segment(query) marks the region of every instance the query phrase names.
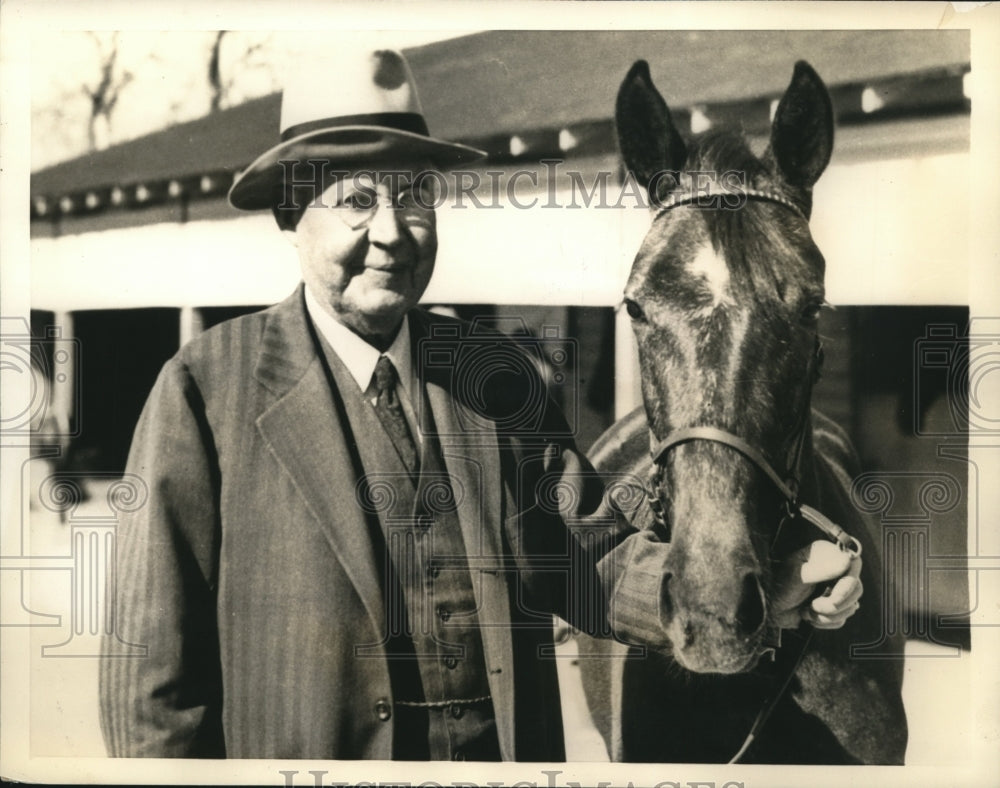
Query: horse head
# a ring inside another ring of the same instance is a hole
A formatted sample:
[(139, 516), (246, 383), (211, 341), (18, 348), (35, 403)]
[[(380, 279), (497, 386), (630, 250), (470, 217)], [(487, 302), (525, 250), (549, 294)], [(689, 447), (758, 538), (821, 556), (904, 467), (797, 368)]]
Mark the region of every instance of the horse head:
[(671, 548), (661, 606), (676, 661), (693, 672), (743, 672), (755, 666), (770, 627), (771, 552), (785, 500), (779, 481), (794, 477), (800, 455), (809, 440), (811, 386), (819, 364), (818, 316), (824, 301), (824, 260), (810, 234), (811, 189), (831, 158), (834, 116), (826, 87), (808, 64), (800, 61), (774, 115), (768, 147), (758, 158), (740, 133), (713, 129), (685, 140), (674, 125), (668, 107), (652, 83), (647, 64), (640, 60), (630, 70), (617, 97), (616, 120), (620, 149), (630, 174), (648, 193), (654, 219), (634, 261), (625, 291), (625, 306), (631, 318), (639, 350), (644, 404), (654, 450), (653, 494), (664, 504), (663, 523), (670, 531)]

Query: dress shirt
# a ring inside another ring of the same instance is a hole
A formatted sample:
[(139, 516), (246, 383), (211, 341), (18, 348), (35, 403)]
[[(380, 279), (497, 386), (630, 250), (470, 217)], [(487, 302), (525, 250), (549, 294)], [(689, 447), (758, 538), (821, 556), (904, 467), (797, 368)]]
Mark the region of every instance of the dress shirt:
[(401, 391), (399, 398), (410, 431), (419, 446), (424, 442), (413, 400), (419, 391), (419, 383), (412, 359), (408, 316), (404, 316), (395, 338), (384, 354), (327, 312), (306, 285), (305, 290), (305, 302), (309, 316), (320, 335), (324, 338), (344, 364), (373, 408), (377, 400), (377, 393), (373, 378), (376, 365), (380, 356), (384, 355), (389, 358), (396, 370)]

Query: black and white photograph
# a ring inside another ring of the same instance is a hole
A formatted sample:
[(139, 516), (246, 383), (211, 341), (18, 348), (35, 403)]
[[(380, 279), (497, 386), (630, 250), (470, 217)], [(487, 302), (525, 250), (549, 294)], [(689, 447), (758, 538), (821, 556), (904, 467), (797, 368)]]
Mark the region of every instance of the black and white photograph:
[(491, 2), (77, 5), (18, 1), (0, 9), (0, 344), (0, 603), (0, 777), (32, 783), (161, 784), (608, 786), (995, 785), (1000, 767), (1000, 491), (1000, 222), (1000, 13), (991, 3)]

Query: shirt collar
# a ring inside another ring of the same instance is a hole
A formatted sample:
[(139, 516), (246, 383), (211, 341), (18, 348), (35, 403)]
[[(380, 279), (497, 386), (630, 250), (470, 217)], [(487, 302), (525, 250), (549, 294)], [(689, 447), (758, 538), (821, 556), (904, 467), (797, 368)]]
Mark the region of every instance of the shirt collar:
[[(306, 285), (305, 300), (308, 314), (320, 334), (328, 342), (363, 392), (368, 390), (379, 358), (383, 354), (326, 311)], [(404, 315), (395, 339), (384, 354), (390, 359), (396, 369), (400, 383), (407, 397), (411, 396), (413, 367), (411, 355), (408, 316)]]

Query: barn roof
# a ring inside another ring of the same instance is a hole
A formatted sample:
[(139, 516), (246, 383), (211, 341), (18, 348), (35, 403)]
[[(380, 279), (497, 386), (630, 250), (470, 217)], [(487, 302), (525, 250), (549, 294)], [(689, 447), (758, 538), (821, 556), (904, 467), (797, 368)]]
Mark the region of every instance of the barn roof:
[[(620, 80), (634, 59), (648, 59), (653, 79), (672, 106), (723, 102), (780, 93), (787, 84), (794, 60), (807, 58), (830, 86), (863, 84), (870, 80), (918, 72), (962, 73), (970, 62), (968, 31), (490, 31), (427, 45), (407, 51), (421, 94), (430, 130), (437, 136), (476, 144), (490, 137), (609, 119)], [(280, 95), (273, 94), (40, 170), (31, 176), (31, 195), (55, 195), (124, 183), (137, 183), (216, 172), (234, 174), (277, 140)]]

